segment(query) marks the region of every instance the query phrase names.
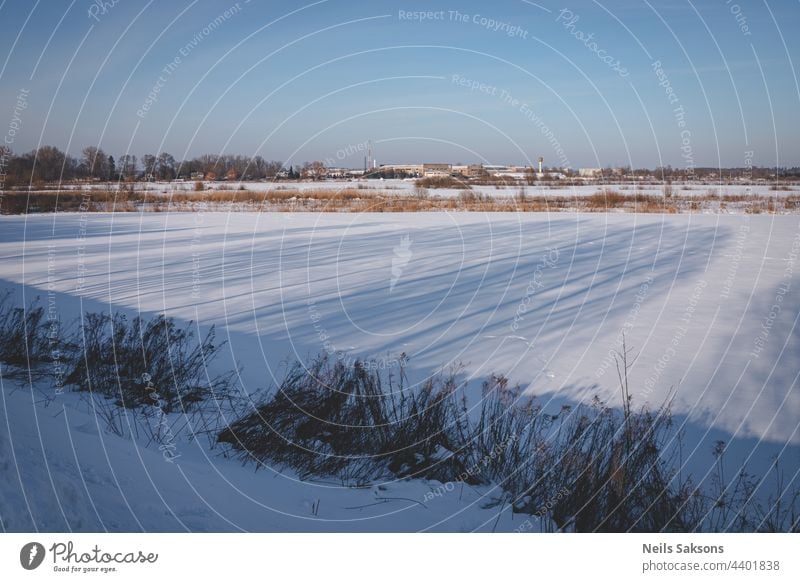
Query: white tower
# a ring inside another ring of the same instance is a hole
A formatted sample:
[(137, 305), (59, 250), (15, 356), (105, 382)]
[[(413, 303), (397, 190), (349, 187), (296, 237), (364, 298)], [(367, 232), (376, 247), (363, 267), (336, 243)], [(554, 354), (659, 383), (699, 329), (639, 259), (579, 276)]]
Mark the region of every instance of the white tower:
[(543, 170), (543, 157), (539, 157), (538, 160), (538, 170), (539, 174), (542, 174)]

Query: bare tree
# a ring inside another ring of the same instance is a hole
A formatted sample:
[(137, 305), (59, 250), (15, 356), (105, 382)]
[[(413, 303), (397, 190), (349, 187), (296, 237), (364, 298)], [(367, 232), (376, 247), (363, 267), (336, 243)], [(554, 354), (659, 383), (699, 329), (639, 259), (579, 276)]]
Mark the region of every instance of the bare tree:
[(142, 159), (143, 162), (144, 176), (146, 180), (152, 180), (155, 178), (156, 162), (156, 156), (149, 154), (145, 154)]
[(320, 180), (325, 178), (327, 171), (324, 162), (320, 161), (315, 161), (311, 163), (309, 172), (311, 177), (315, 180)]
[(170, 154), (166, 152), (162, 152), (158, 157), (156, 163), (156, 168), (155, 172), (158, 178), (162, 180), (170, 180), (175, 178), (176, 170), (176, 163), (174, 157)]
[(57, 181), (62, 179), (67, 159), (65, 154), (57, 148), (53, 146), (44, 146), (32, 152), (34, 160), (32, 179), (36, 181), (40, 180), (45, 181)]
[(264, 173), (266, 178), (275, 178), (281, 171), (283, 167), (283, 162), (277, 161), (270, 161), (265, 163)]
[(89, 177), (101, 179), (107, 179), (109, 171), (108, 158), (102, 149), (92, 146), (88, 146), (82, 150), (83, 158), (83, 164)]
[(137, 159), (135, 155), (126, 154), (120, 157), (119, 164), (119, 172), (122, 177), (127, 180), (133, 179), (136, 175)]

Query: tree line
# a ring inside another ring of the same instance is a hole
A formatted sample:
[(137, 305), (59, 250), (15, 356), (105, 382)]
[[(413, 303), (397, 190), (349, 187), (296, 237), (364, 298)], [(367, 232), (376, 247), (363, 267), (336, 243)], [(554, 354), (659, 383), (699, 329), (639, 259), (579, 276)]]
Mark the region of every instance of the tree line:
[(82, 180), (107, 181), (172, 180), (178, 178), (249, 180), (310, 177), (322, 178), (326, 175), (323, 162), (307, 162), (301, 165), (285, 168), (282, 161), (266, 160), (260, 156), (226, 155), (204, 155), (178, 162), (171, 153), (146, 154), (140, 157), (129, 154), (121, 155), (116, 158), (100, 148), (92, 146), (84, 148), (78, 157), (67, 154), (56, 147), (47, 145), (26, 153), (16, 154), (6, 147), (0, 147), (0, 183), (4, 188), (25, 187), (42, 183), (78, 181)]
[[(178, 162), (170, 153), (145, 154), (140, 157), (129, 154), (116, 157), (95, 146), (85, 147), (77, 158), (54, 146), (46, 145), (26, 153), (16, 154), (5, 146), (0, 146), (0, 190), (59, 182), (71, 182), (84, 180), (105, 181), (173, 180), (177, 178), (214, 180), (312, 179), (318, 180), (326, 177), (328, 172), (324, 162), (316, 161), (285, 167), (282, 161), (266, 160), (260, 156), (206, 154)], [(800, 168), (768, 168), (753, 166), (737, 168), (695, 168), (692, 172), (664, 165), (653, 170), (645, 168), (607, 168), (602, 171), (603, 179), (620, 179), (651, 176), (666, 181), (696, 179), (726, 179), (741, 178), (753, 180), (786, 179), (800, 179)], [(365, 178), (400, 178), (408, 175), (389, 169), (381, 168), (370, 171)], [(575, 170), (552, 168), (546, 171), (558, 171), (569, 177), (576, 175)]]

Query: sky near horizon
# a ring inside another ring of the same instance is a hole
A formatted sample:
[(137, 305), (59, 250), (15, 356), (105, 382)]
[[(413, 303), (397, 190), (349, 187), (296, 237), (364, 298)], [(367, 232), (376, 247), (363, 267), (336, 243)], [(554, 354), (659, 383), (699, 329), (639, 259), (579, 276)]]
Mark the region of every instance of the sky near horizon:
[(84, 146), (96, 144), (112, 155), (170, 152), (177, 160), (206, 153), (256, 155), (291, 163), (320, 159), (337, 166), (362, 167), (367, 141), (372, 140), (376, 162), (533, 163), (541, 155), (548, 166), (589, 167), (629, 165), (633, 167), (800, 166), (800, 37), (800, 1), (656, 0), (556, 3), (551, 1), (441, 2), (245, 1), (30, 0), (0, 0), (0, 130), (15, 153), (48, 144), (78, 155)]

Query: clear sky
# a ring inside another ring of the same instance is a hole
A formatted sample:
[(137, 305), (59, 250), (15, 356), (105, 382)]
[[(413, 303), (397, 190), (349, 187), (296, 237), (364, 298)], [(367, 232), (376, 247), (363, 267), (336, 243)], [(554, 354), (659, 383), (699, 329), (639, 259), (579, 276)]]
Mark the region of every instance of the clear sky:
[(353, 168), (363, 165), (364, 142), (372, 140), (378, 162), (527, 163), (543, 155), (546, 165), (578, 167), (629, 165), (636, 167), (741, 166), (749, 159), (758, 166), (800, 166), (800, 1), (650, 0), (556, 3), (552, 1), (499, 0), (492, 2), (348, 1), (251, 1), (0, 0), (0, 129), (17, 153), (48, 143), (77, 155), (85, 145), (98, 145), (112, 155), (170, 152), (178, 159), (205, 153), (237, 153), (293, 162), (322, 159)]

